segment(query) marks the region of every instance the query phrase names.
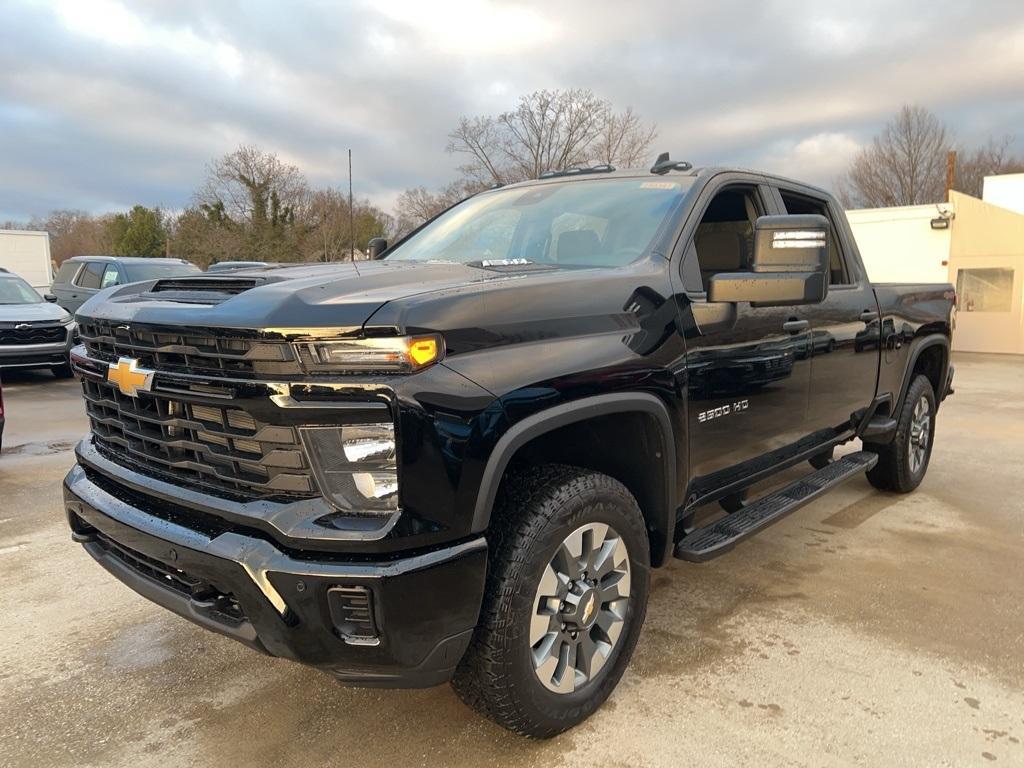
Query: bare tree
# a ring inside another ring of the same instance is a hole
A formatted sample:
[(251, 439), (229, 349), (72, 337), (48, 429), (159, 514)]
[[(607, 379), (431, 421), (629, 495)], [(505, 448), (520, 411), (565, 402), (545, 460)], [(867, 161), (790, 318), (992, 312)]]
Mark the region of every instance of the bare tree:
[(954, 188), (958, 191), (980, 198), (982, 194), (984, 177), (989, 175), (1024, 172), (1024, 158), (1011, 156), (1009, 149), (1013, 141), (1012, 137), (1006, 136), (997, 139), (990, 139), (986, 144), (972, 150), (961, 148), (958, 152)]
[(374, 237), (385, 236), (393, 226), (390, 216), (366, 200), (356, 200), (350, 217), (348, 194), (338, 189), (321, 189), (313, 192), (311, 196), (309, 220), (302, 246), (302, 252), (307, 260), (326, 261), (349, 260), (352, 243), (358, 251), (365, 251), (368, 241)]
[(206, 180), (196, 193), (196, 201), (199, 205), (222, 209), (229, 218), (238, 223), (251, 225), (258, 228), (268, 224), (292, 223), (306, 214), (309, 194), (306, 180), (297, 167), (284, 163), (274, 154), (249, 145), (241, 145), (238, 149), (210, 163)]
[(898, 206), (933, 203), (944, 200), (946, 166), (946, 155), (951, 146), (946, 128), (934, 114), (921, 106), (903, 106), (897, 114), (883, 129), (854, 159), (842, 187), (847, 202), (855, 206), (868, 207)]
[(587, 89), (564, 90), (543, 90), (521, 97), (515, 109), (493, 116), (463, 117), (449, 136), (448, 152), (467, 156), (468, 161), (459, 168), (465, 178), (478, 183), (508, 183), (536, 177), (545, 172), (593, 162), (633, 165), (641, 161), (656, 136), (656, 127), (646, 125), (630, 107), (616, 115), (608, 102)]
[(52, 210), (45, 218), (34, 218), (27, 226), (31, 229), (49, 232), (50, 237), (51, 255), (55, 263), (60, 264), (68, 258), (79, 255), (100, 255), (111, 254), (112, 244), (110, 233), (111, 214), (99, 217), (92, 216), (82, 210)]
[(609, 113), (605, 120), (600, 134), (596, 141), (592, 159), (618, 167), (636, 167), (642, 164), (648, 157), (650, 149), (658, 134), (656, 126), (652, 124), (648, 125), (633, 111), (632, 107), (628, 107), (619, 113)]
[(487, 185), (467, 180), (450, 183), (436, 192), (431, 192), (422, 186), (405, 190), (397, 197), (395, 210), (396, 218), (394, 234), (399, 237), (403, 236), (451, 206), (485, 188)]
[(396, 230), (399, 235), (405, 234), (453, 204), (494, 184), (507, 184), (537, 177), (545, 171), (604, 162), (621, 167), (636, 166), (644, 162), (657, 133), (656, 126), (644, 122), (630, 106), (616, 114), (608, 102), (587, 89), (541, 90), (521, 97), (514, 109), (492, 116), (462, 117), (449, 135), (448, 152), (465, 158), (466, 162), (458, 167), (462, 178), (435, 192), (419, 187), (403, 191), (396, 203)]

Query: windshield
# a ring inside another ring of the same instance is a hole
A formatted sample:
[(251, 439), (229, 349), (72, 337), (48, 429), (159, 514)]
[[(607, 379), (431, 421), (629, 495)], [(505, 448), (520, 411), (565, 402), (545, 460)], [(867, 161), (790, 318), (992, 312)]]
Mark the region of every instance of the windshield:
[(25, 281), (17, 277), (0, 277), (0, 305), (25, 304), (34, 304), (43, 302), (42, 297)]
[(660, 226), (681, 201), (693, 182), (690, 178), (668, 180), (645, 178), (611, 178), (543, 184), (522, 188), (512, 188), (480, 194), (447, 211), (397, 247), (385, 258), (397, 261), (426, 261), (469, 262), (521, 260), (566, 267), (621, 266), (632, 262), (647, 251)]
[(169, 262), (165, 263), (157, 262), (135, 263), (121, 262), (126, 274), (127, 282), (133, 282), (194, 274), (200, 272), (199, 268), (192, 264), (177, 262)]

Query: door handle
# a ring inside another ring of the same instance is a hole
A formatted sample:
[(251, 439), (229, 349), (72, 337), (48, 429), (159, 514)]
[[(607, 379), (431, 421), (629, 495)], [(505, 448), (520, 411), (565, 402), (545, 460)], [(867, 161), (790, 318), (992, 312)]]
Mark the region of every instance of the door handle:
[(809, 327), (809, 321), (804, 319), (792, 319), (785, 322), (782, 327), (784, 331), (794, 334), (806, 329)]
[(868, 323), (878, 318), (878, 313), (873, 310), (866, 310), (859, 315), (860, 321)]

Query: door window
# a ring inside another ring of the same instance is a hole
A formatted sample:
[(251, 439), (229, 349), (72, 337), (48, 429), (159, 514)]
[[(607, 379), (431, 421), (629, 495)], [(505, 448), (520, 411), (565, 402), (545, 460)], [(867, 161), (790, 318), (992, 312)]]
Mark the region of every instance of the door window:
[(89, 262), (79, 274), (76, 280), (76, 284), (80, 287), (90, 289), (99, 289), (105, 264), (101, 262)]
[(65, 261), (60, 267), (54, 279), (54, 284), (66, 284), (70, 283), (81, 266), (80, 262)]
[(751, 187), (730, 187), (716, 194), (704, 213), (695, 233), (693, 245), (700, 271), (702, 290), (707, 291), (710, 279), (713, 275), (726, 272), (748, 271), (753, 253), (754, 235), (754, 222), (761, 211), (755, 189)]
[(1011, 312), (1014, 275), (1014, 270), (1005, 268), (958, 269), (956, 289), (957, 307), (960, 312)]
[(109, 263), (104, 270), (100, 287), (105, 288), (120, 284), (119, 273), (117, 267)]
[(830, 212), (829, 206), (825, 201), (781, 190), (780, 192), (787, 214), (806, 215), (820, 215), (826, 217), (830, 224), (829, 252), (830, 270), (830, 285), (842, 285), (851, 283), (840, 249), (837, 228)]

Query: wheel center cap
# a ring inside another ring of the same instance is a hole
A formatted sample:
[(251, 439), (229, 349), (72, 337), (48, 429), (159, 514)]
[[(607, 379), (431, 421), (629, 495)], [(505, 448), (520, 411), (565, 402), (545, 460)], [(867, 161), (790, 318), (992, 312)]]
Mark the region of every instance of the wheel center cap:
[(581, 605), (581, 614), (580, 618), (584, 627), (589, 627), (596, 617), (596, 609), (597, 601), (595, 592), (591, 590)]
[(597, 619), (599, 604), (597, 592), (594, 588), (586, 587), (577, 594), (571, 594), (567, 600), (566, 609), (563, 614), (565, 622), (580, 629), (589, 629)]

